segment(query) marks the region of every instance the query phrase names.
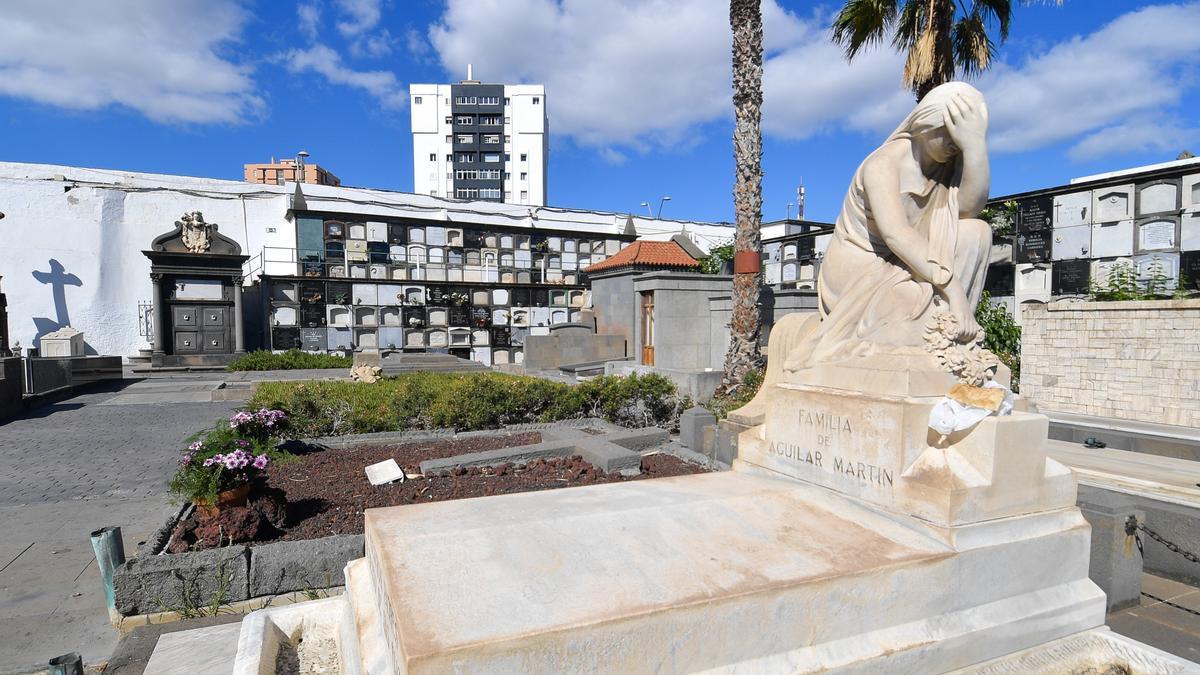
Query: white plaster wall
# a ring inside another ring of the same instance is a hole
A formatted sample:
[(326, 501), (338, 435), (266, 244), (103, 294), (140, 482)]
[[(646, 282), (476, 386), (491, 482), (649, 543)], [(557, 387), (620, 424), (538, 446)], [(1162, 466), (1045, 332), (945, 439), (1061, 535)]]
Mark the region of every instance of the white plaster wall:
[[(285, 187), (255, 185), (240, 182), (41, 165), (0, 163), (0, 209), (6, 216), (0, 223), (4, 243), (0, 250), (0, 282), (8, 298), (10, 331), (23, 347), (35, 346), (37, 337), (67, 322), (84, 333), (89, 353), (129, 356), (148, 344), (138, 334), (138, 301), (152, 299), (148, 260), (142, 253), (156, 236), (168, 232), (184, 211), (199, 210), (225, 234), (243, 246), (243, 252), (253, 256), (267, 244), (295, 248), (295, 228), (284, 219), (288, 201)], [(208, 191), (214, 196), (194, 196), (166, 187)], [(55, 284), (48, 276), (51, 271), (61, 283)], [(55, 285), (61, 289), (56, 300)]]

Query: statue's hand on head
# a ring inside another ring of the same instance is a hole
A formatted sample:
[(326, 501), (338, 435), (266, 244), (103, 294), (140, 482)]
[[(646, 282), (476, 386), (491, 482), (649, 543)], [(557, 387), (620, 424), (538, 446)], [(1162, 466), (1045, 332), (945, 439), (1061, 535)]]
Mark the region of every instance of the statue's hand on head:
[(947, 132), (953, 142), (960, 150), (969, 151), (980, 149), (986, 136), (988, 118), (986, 106), (973, 104), (968, 98), (962, 95), (956, 95), (947, 103), (943, 118)]

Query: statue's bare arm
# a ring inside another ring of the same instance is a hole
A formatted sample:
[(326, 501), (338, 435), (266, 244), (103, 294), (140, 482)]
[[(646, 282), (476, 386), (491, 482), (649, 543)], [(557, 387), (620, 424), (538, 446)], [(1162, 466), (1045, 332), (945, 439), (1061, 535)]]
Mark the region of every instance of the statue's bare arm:
[(949, 274), (928, 260), (929, 241), (909, 225), (900, 192), (900, 177), (897, 163), (885, 154), (881, 153), (870, 159), (864, 168), (863, 179), (867, 200), (870, 206), (878, 233), (888, 247), (916, 277), (929, 282), (940, 288), (950, 281)]

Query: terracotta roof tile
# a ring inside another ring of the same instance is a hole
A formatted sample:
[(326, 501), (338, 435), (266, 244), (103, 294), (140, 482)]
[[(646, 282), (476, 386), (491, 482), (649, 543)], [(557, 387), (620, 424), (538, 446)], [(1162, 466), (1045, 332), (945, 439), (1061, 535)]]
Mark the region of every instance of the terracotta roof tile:
[(651, 267), (675, 267), (689, 269), (696, 269), (700, 267), (699, 262), (688, 254), (679, 244), (673, 241), (659, 241), (637, 240), (610, 258), (587, 267), (582, 271), (591, 273), (624, 267), (646, 266)]

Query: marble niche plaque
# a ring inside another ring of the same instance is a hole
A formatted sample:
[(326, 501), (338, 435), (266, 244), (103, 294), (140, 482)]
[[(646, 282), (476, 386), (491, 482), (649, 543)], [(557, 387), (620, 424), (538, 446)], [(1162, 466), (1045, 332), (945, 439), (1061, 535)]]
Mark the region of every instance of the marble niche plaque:
[(1054, 200), (1054, 227), (1067, 227), (1091, 224), (1092, 195), (1090, 191), (1056, 196)]
[(1180, 249), (1184, 251), (1195, 251), (1200, 250), (1200, 212), (1184, 214), (1181, 220), (1180, 245)]
[(1017, 227), (1019, 231), (1031, 232), (1048, 229), (1053, 226), (1053, 218), (1054, 200), (1048, 196), (1018, 201), (1017, 212)]
[(1193, 174), (1188, 176), (1184, 176), (1182, 180), (1181, 199), (1181, 205), (1184, 210), (1200, 210), (1200, 174)]
[(1138, 186), (1137, 201), (1137, 211), (1139, 216), (1144, 215), (1167, 213), (1177, 211), (1179, 207), (1179, 201), (1180, 185), (1178, 181), (1172, 180), (1162, 180), (1144, 184)]
[(1177, 223), (1175, 217), (1158, 217), (1143, 220), (1137, 224), (1138, 236), (1138, 252), (1166, 250), (1176, 249), (1177, 235)]
[(1014, 239), (1014, 254), (1016, 263), (1040, 263), (1051, 259), (1052, 249), (1053, 229), (1048, 229), (1028, 231), (1020, 229)]
[(1088, 293), (1090, 277), (1091, 261), (1084, 259), (1058, 261), (1054, 263), (1052, 271), (1051, 291), (1054, 296), (1067, 295), (1083, 295)]
[(1092, 257), (1099, 258), (1109, 257), (1128, 256), (1133, 253), (1133, 241), (1134, 229), (1132, 220), (1120, 220), (1122, 221), (1095, 223), (1092, 227)]
[(1068, 227), (1056, 227), (1053, 231), (1052, 256), (1055, 261), (1089, 257), (1091, 245), (1091, 225), (1077, 225)]
[(1179, 253), (1172, 253), (1160, 252), (1134, 256), (1133, 261), (1138, 281), (1143, 282), (1160, 281), (1163, 285), (1162, 290), (1172, 290), (1177, 287), (1179, 274)]
[(1110, 222), (1128, 219), (1133, 217), (1133, 194), (1134, 188), (1132, 184), (1095, 189), (1093, 193), (1093, 223)]
[(1181, 280), (1185, 289), (1192, 290), (1200, 289), (1200, 251), (1185, 251), (1180, 254), (1180, 270)]

